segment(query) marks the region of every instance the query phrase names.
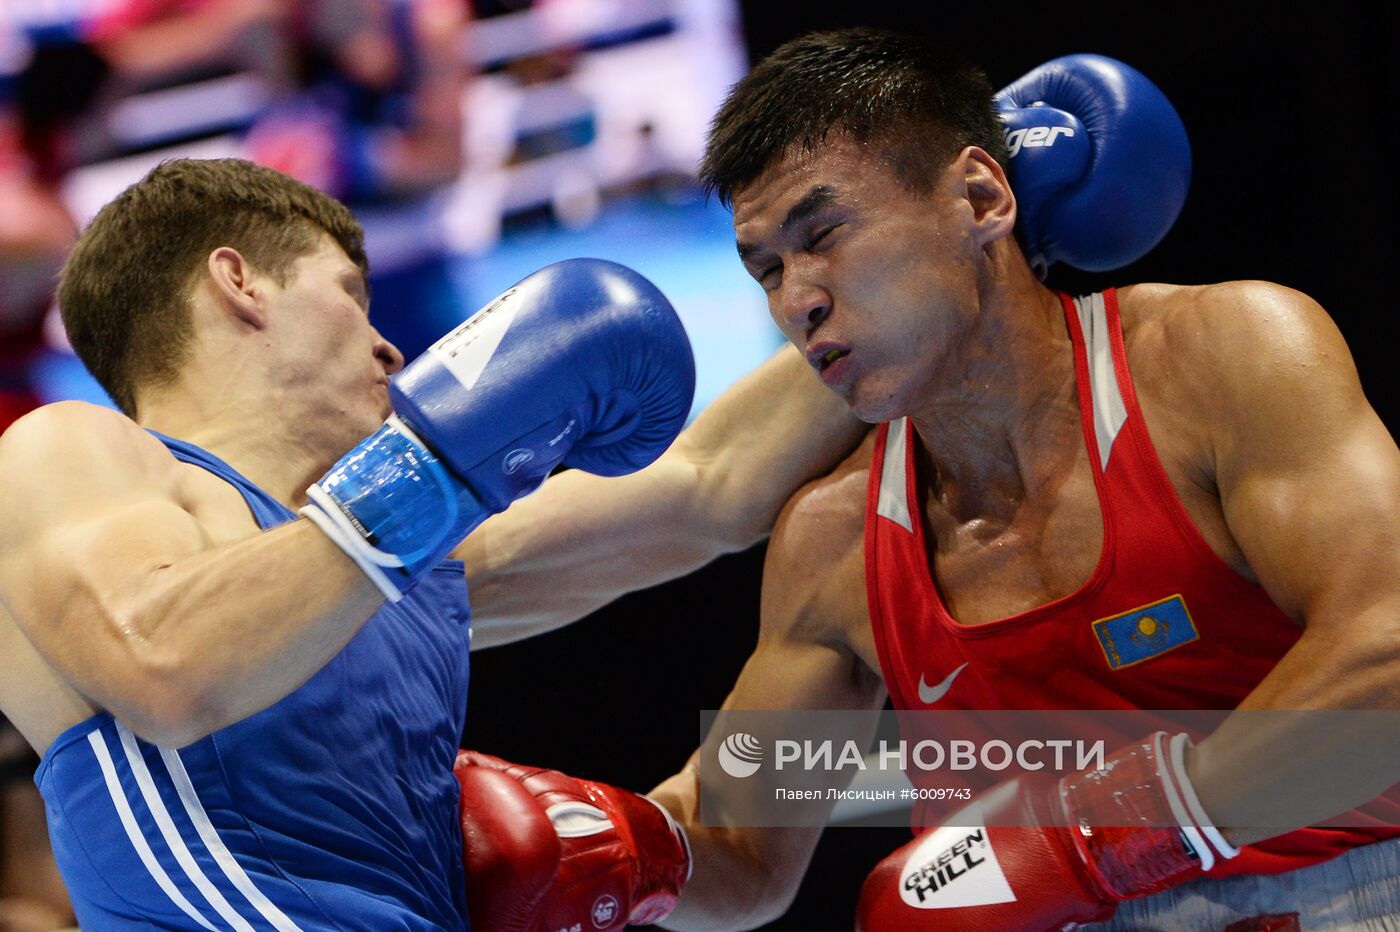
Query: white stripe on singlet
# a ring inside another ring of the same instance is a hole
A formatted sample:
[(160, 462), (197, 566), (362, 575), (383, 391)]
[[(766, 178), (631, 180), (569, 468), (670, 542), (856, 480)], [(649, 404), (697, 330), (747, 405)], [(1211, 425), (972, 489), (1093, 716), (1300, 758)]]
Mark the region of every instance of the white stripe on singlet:
[(236, 860), (218, 835), (201, 803), (181, 759), (176, 751), (162, 748), (160, 752), (187, 813), (197, 830), (206, 847), (230, 882), (237, 888), (264, 919), (280, 932), (301, 932), (300, 927), (273, 904), (256, 886)]
[(147, 806), (172, 854), (189, 879), (223, 919), (238, 932), (253, 932), (251, 925), (236, 912), (199, 866), (176, 827), (157, 789), (132, 732), (124, 725), (117, 721), (116, 726), (125, 754)]
[(176, 887), (151, 850), (136, 820), (116, 773), (114, 763), (101, 730), (97, 729), (87, 734), (87, 740), (94, 750), (110, 796), (129, 839), (150, 874), (157, 884), (177, 907), (203, 928), (215, 932), (215, 927), (204, 918)]
[(1084, 340), (1088, 366), (1095, 433), (1102, 469), (1106, 469), (1113, 444), (1128, 415), (1117, 380), (1105, 303), (1102, 292), (1074, 299)]
[(901, 418), (889, 424), (885, 444), (877, 503), (877, 514), (890, 520), (912, 533), (912, 524), (907, 496), (906, 455), (908, 424), (907, 418)]

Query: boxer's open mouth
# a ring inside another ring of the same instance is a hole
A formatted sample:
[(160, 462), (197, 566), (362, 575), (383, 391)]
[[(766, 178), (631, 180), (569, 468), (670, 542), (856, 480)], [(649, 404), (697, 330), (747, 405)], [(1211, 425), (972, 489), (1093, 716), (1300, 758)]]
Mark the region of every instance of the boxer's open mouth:
[(809, 356), (809, 363), (819, 372), (823, 371), (829, 366), (837, 360), (849, 354), (850, 350), (837, 348), (830, 348), (823, 352), (813, 354)]

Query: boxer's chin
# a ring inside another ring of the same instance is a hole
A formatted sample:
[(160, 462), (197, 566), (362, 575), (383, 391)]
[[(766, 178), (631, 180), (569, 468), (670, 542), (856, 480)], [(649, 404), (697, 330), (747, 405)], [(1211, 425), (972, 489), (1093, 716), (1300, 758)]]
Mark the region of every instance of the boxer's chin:
[(853, 384), (845, 390), (840, 392), (852, 412), (859, 420), (873, 425), (895, 420), (907, 414), (909, 406), (903, 392), (898, 391), (898, 386), (880, 383), (875, 380), (863, 380)]

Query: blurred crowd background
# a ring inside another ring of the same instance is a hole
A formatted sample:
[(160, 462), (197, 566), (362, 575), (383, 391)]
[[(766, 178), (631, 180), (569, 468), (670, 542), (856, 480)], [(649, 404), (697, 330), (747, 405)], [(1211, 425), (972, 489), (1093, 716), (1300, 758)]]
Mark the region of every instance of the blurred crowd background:
[[(68, 349), (52, 303), (53, 278), (78, 230), (108, 200), (165, 157), (243, 156), (286, 171), (347, 201), (366, 226), (376, 324), (410, 357), (523, 275), (560, 258), (591, 255), (627, 263), (655, 281), (675, 302), (697, 351), (697, 410), (780, 345), (759, 291), (736, 262), (728, 212), (698, 191), (693, 178), (711, 113), (749, 64), (785, 40), (814, 28), (871, 24), (927, 33), (983, 64), (997, 87), (1061, 53), (1098, 52), (1125, 59), (1157, 82), (1183, 115), (1196, 154), (1193, 191), (1177, 228), (1151, 256), (1110, 276), (1054, 269), (1050, 283), (1076, 293), (1143, 279), (1190, 283), (1264, 277), (1309, 292), (1330, 310), (1350, 342), (1371, 400), (1393, 429), (1398, 418), (1391, 299), (1394, 128), (1367, 98), (1394, 85), (1395, 11), (1363, 13), (1344, 4), (1284, 13), (1278, 6), (950, 5), (873, 0), (835, 5), (748, 0), (0, 0), (0, 429), (37, 404), (68, 398), (106, 401)], [(474, 657), (468, 745), (645, 790), (680, 766), (699, 739), (699, 709), (718, 707), (755, 640), (762, 546), (674, 583), (626, 598), (567, 631)], [(30, 780), (35, 760), (0, 721), (0, 932), (55, 929), (72, 921), (45, 850), (42, 811)], [(894, 828), (829, 831), (792, 914), (771, 928), (847, 929), (863, 872), (907, 836)]]

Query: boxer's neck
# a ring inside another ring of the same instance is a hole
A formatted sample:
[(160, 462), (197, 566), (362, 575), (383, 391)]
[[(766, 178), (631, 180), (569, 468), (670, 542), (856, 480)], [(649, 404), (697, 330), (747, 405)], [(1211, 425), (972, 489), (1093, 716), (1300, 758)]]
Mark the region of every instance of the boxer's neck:
[(944, 357), (910, 416), (918, 432), (928, 466), (930, 496), (957, 519), (1009, 519), (1024, 498), (1064, 473), (1082, 443), (1072, 347), (1058, 296), (1037, 282), (1027, 269), (998, 270), (958, 343), (957, 351)]
[(223, 386), (224, 391), (190, 391), (179, 385), (167, 391), (154, 391), (141, 399), (138, 421), (141, 426), (196, 445), (219, 458), (278, 501), (294, 510), (306, 502), (304, 490), (327, 470), (331, 464), (353, 444), (355, 438), (333, 442), (317, 430), (316, 418), (295, 416), (297, 399), (280, 398), (276, 392), (250, 393), (233, 386)]

